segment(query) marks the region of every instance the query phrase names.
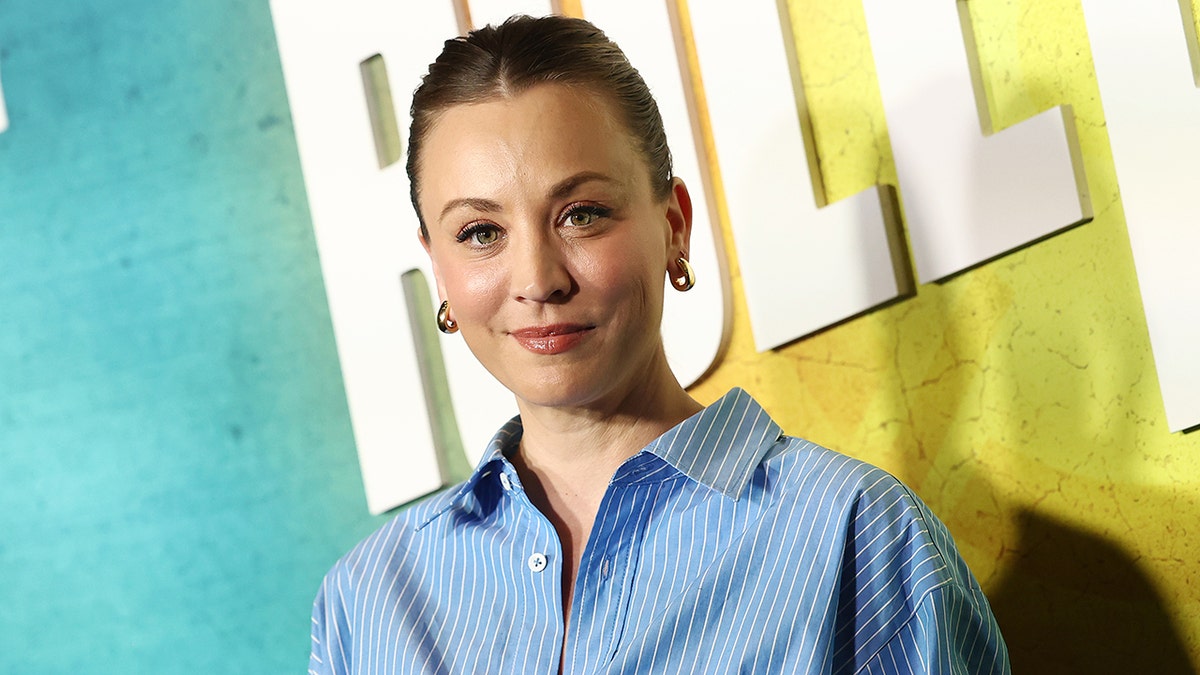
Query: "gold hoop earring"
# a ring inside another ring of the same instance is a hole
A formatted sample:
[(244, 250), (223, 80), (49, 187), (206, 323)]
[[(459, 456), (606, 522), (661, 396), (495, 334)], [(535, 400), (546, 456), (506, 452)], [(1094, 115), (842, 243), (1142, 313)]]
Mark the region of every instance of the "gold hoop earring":
[(457, 324), (449, 315), (449, 302), (444, 300), (441, 304), (437, 313), (437, 324), (440, 331), (446, 334), (452, 334), (458, 332), (459, 329)]
[(681, 292), (686, 292), (695, 286), (695, 276), (694, 271), (688, 260), (684, 257), (680, 257), (675, 261), (683, 273), (678, 277), (671, 276), (671, 283), (674, 288)]

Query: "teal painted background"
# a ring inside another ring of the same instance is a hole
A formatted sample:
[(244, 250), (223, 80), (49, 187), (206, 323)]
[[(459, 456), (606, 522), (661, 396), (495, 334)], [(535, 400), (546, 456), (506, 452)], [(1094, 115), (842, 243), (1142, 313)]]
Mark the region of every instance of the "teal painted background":
[(323, 573), (338, 556), (379, 523), (367, 515), (267, 1), (0, 0), (0, 65), (11, 124), (0, 143), (0, 673), (302, 673), (307, 661), (310, 602)]

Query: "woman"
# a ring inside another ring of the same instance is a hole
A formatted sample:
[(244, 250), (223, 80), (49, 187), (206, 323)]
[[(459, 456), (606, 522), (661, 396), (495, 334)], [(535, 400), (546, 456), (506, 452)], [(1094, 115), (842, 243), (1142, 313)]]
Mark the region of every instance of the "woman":
[(521, 17), (449, 42), (414, 95), (408, 165), (414, 203), (437, 280), (440, 328), (460, 334), (477, 358), (516, 396), (520, 415), (500, 430), (469, 481), (404, 512), (349, 553), (328, 574), (314, 605), (312, 673), (870, 672), (1008, 672), (1006, 651), (985, 599), (941, 524), (910, 491), (882, 471), (784, 434), (746, 393), (736, 389), (706, 409), (687, 395), (667, 366), (659, 329), (666, 283), (683, 292), (695, 282), (688, 258), (692, 210), (686, 187), (673, 175), (661, 119), (646, 86), (615, 45), (582, 19)]

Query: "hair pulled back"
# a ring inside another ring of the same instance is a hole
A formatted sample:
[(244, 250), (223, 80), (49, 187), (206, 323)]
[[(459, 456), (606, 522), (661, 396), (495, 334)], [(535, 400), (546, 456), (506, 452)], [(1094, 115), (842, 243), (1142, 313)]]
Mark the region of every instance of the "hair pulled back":
[(430, 67), (413, 96), (406, 168), (410, 183), (410, 196), (420, 221), (422, 237), (429, 237), (418, 203), (420, 187), (417, 177), (423, 142), (440, 114), (452, 106), (514, 97), (538, 84), (553, 83), (584, 87), (602, 95), (611, 102), (640, 151), (650, 173), (653, 193), (660, 199), (669, 195), (673, 172), (671, 158), (659, 109), (642, 77), (616, 44), (587, 20), (558, 16), (539, 17), (515, 16), (499, 25), (489, 25), (445, 42), (443, 50)]

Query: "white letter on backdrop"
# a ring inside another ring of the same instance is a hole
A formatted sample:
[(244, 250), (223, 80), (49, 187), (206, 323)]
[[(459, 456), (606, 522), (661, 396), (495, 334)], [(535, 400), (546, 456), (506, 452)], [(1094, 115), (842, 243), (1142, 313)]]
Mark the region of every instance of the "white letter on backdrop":
[(9, 123), (6, 107), (4, 99), (2, 82), (0, 82), (0, 134), (7, 130)]
[(945, 0), (863, 0), (888, 126), (918, 279), (929, 282), (959, 272), (1091, 217), (1082, 172), (1077, 179), (1072, 157), (1073, 121), (1068, 108), (1051, 109), (994, 135), (984, 98), (973, 93), (970, 62), (963, 43), (974, 44), (963, 1), (959, 3), (960, 16)]
[(1139, 3), (1084, 0), (1083, 5), (1122, 201), (1170, 430), (1176, 431), (1200, 425), (1200, 317), (1194, 309), (1200, 294), (1200, 219), (1197, 215), (1195, 193), (1200, 183), (1200, 90), (1200, 46), (1196, 38), (1196, 24), (1188, 0), (1143, 0)]
[(474, 29), (490, 24), (498, 24), (515, 14), (524, 14), (537, 17), (554, 13), (551, 0), (458, 0), (469, 6), (470, 23)]
[[(380, 169), (360, 64), (377, 53), (382, 55), (401, 115), (408, 108), (408, 97), (446, 39), (459, 31), (451, 2), (400, 3), (389, 0), (357, 0), (335, 3), (318, 0), (275, 0), (271, 6), (357, 446), (370, 511), (376, 514), (442, 486), (414, 344), (400, 283), (400, 274), (417, 267), (433, 280), (426, 256), (417, 240), (418, 222), (410, 204), (404, 159)], [(512, 398), (470, 355), (459, 335), (442, 341), (454, 408), (472, 412), (462, 417), (461, 439), (471, 458), (477, 458), (496, 429), (516, 411)], [(406, 132), (408, 119), (405, 114), (398, 126)], [(435, 298), (430, 297), (424, 312), (431, 312)], [(434, 415), (453, 413), (434, 409)]]
[(688, 6), (725, 195), (756, 346), (761, 351), (789, 342), (910, 291), (893, 268), (884, 209), (890, 209), (890, 187), (880, 186), (819, 209), (825, 195), (816, 195), (806, 156), (800, 117), (803, 92), (798, 78), (792, 79), (787, 41), (792, 27), (783, 24), (775, 2), (730, 3), (724, 0), (689, 0)]
[(672, 33), (672, 22), (664, 1), (648, 2), (644, 0), (593, 0), (582, 5), (585, 16), (596, 23), (622, 49), (650, 87), (660, 110), (673, 156), (674, 172), (685, 180), (692, 198), (694, 216), (689, 259), (697, 272), (697, 284), (690, 292), (680, 293), (667, 289), (662, 329), (668, 361), (680, 382), (686, 387), (699, 379), (716, 361), (727, 333), (726, 297), (728, 280), (718, 260), (712, 216), (702, 179), (698, 149), (689, 115), (684, 79), (685, 68), (681, 66)]

